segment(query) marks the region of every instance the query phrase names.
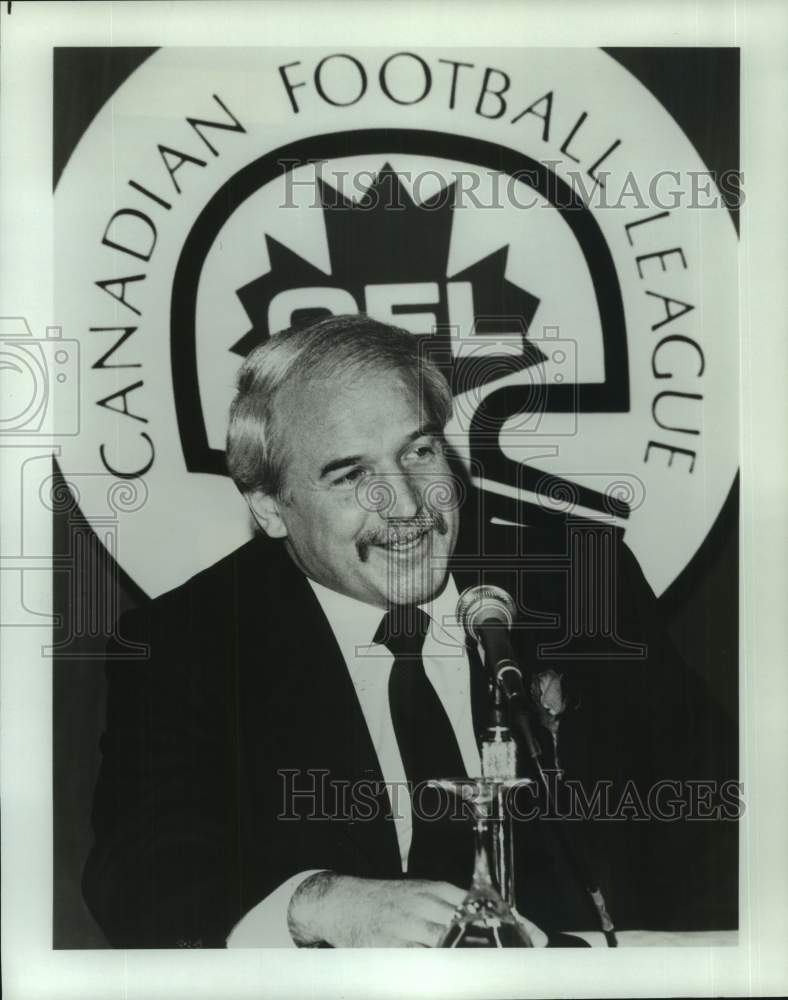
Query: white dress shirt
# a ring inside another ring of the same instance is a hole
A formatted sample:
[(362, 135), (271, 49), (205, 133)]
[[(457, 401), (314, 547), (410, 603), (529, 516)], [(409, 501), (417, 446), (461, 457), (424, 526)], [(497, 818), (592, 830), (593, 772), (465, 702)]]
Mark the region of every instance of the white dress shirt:
[[(406, 788), (406, 777), (389, 708), (388, 683), (394, 657), (384, 645), (371, 643), (385, 611), (331, 590), (309, 579), (310, 584), (331, 626), (353, 682), (390, 797), (403, 872), (406, 872), (412, 833), (411, 801)], [(454, 581), (450, 576), (443, 590), (437, 597), (421, 606), (431, 621), (422, 654), (426, 675), (434, 687), (452, 725), (467, 775), (481, 775), (481, 767), (471, 714), (470, 667), (466, 649), (464, 631), (455, 616), (458, 595)], [(306, 870), (290, 878), (256, 906), (236, 926), (227, 941), (228, 947), (294, 946), (287, 925), (287, 911), (292, 895), (300, 883), (315, 872)]]

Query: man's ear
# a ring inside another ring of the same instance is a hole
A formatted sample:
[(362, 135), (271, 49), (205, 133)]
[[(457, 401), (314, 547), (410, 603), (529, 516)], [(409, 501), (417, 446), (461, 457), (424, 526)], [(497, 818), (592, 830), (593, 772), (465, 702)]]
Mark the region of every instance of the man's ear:
[(280, 506), (276, 498), (260, 491), (256, 491), (246, 494), (245, 498), (252, 514), (261, 529), (271, 538), (281, 538), (287, 536), (287, 530), (280, 513)]

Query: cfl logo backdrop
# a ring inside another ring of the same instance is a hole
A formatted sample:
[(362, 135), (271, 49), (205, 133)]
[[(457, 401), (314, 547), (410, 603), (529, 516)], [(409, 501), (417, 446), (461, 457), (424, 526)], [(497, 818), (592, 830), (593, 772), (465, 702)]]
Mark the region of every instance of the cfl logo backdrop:
[(450, 378), (456, 401), (449, 437), (483, 493), (531, 510), (571, 510), (621, 526), (655, 590), (662, 593), (696, 553), (729, 492), (737, 467), (737, 428), (736, 233), (714, 179), (701, 206), (696, 182), (706, 165), (657, 99), (601, 50), (462, 51), (178, 50), (149, 54), (97, 113), (69, 157), (56, 183), (56, 304), (59, 324), (79, 366), (79, 432), (62, 439), (62, 471), (145, 483), (146, 504), (121, 516), (117, 560), (150, 595), (169, 589), (247, 540), (251, 529), (224, 466), (223, 443), (235, 372), (248, 351), (286, 327), (331, 314), (361, 311), (408, 329)]

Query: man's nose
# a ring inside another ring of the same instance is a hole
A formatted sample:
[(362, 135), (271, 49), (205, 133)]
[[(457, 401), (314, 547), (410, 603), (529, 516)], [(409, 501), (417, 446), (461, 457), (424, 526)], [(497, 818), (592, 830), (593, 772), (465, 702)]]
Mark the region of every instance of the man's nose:
[(385, 512), (386, 516), (393, 518), (412, 518), (420, 511), (422, 504), (422, 499), (420, 486), (416, 478), (406, 473), (398, 473), (390, 477), (389, 482), (391, 489), (391, 503)]

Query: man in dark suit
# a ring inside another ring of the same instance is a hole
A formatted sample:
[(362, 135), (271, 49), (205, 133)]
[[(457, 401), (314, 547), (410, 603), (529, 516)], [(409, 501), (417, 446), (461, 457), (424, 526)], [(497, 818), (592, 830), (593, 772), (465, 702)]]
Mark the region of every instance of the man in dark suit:
[[(653, 822), (636, 814), (656, 782), (674, 782), (669, 791), (680, 800), (686, 779), (734, 778), (733, 740), (722, 714), (665, 641), (648, 587), (616, 531), (608, 532), (606, 567), (618, 577), (613, 588), (586, 596), (605, 607), (611, 627), (589, 637), (581, 652), (568, 632), (567, 525), (493, 526), (448, 456), (443, 432), (451, 411), (451, 393), (440, 372), (420, 357), (411, 335), (361, 317), (339, 317), (274, 337), (251, 354), (241, 369), (228, 432), (228, 467), (263, 534), (217, 564), (120, 621), (119, 637), (148, 644), (150, 656), (141, 667), (110, 661), (107, 718), (94, 811), (96, 842), (83, 879), (85, 897), (112, 945), (130, 947), (256, 945), (435, 945), (471, 878), (468, 821), (427, 822), (403, 784), (421, 777), (480, 773), (477, 738), (489, 719), (489, 685), (475, 649), (466, 643), (454, 615), (457, 594), (469, 583), (498, 582), (516, 597), (520, 617), (513, 635), (523, 663), (536, 674), (547, 667), (562, 675), (567, 707), (559, 725), (558, 758), (552, 732), (535, 722), (547, 767), (579, 779), (587, 803), (605, 782), (618, 794), (611, 821), (591, 823), (591, 856), (621, 926), (730, 926), (731, 915), (708, 887), (735, 862), (735, 841), (719, 818), (698, 826), (680, 817)], [(517, 823), (518, 903), (538, 944), (557, 931), (593, 926), (591, 910), (556, 845), (550, 818)], [(417, 633), (419, 648), (404, 649)]]

